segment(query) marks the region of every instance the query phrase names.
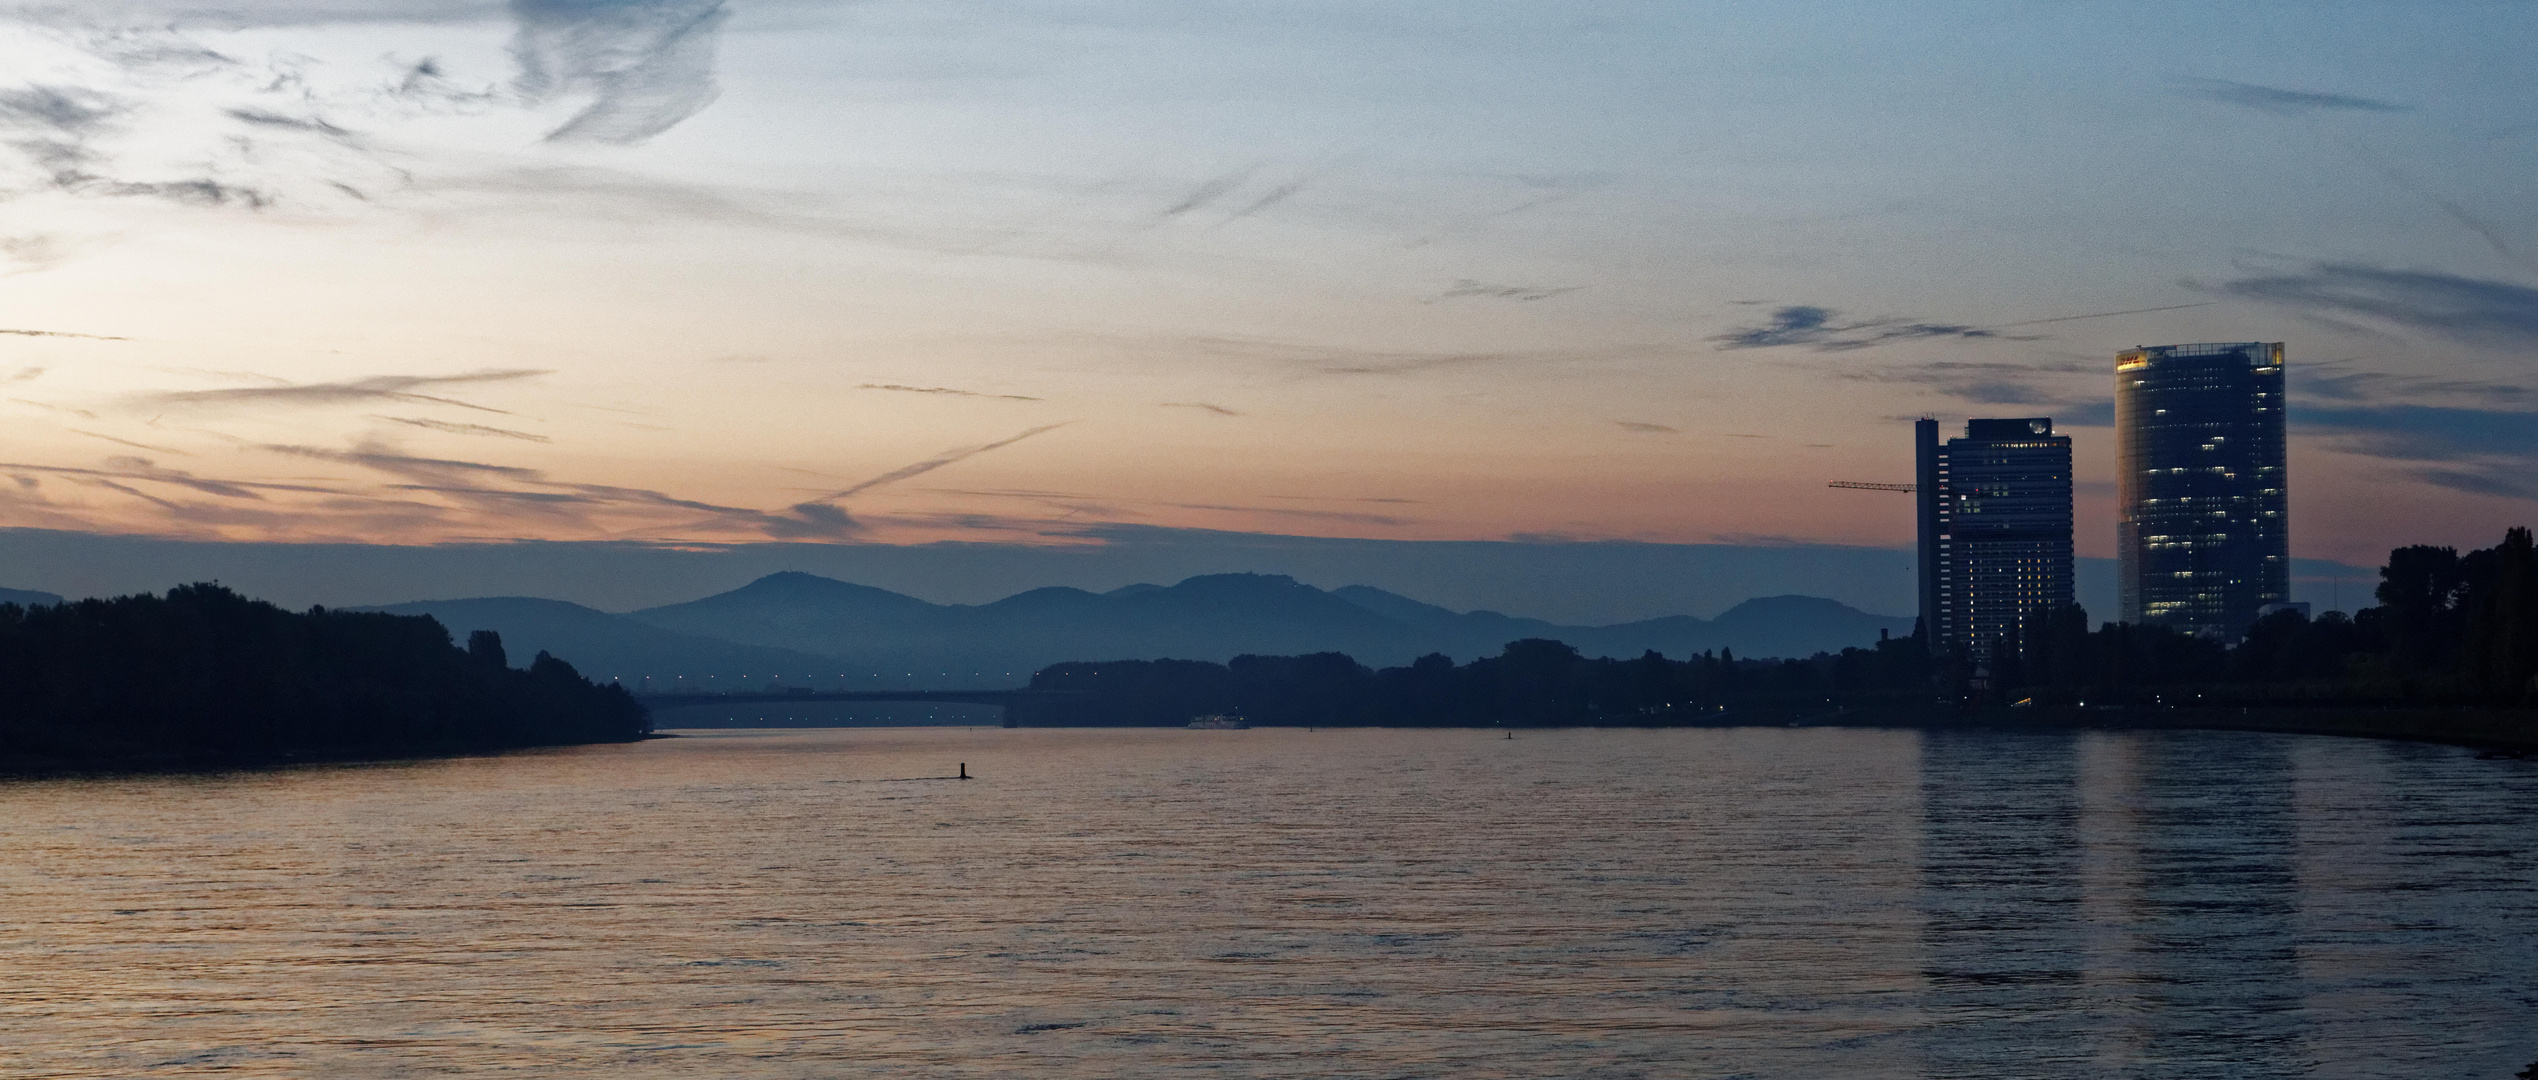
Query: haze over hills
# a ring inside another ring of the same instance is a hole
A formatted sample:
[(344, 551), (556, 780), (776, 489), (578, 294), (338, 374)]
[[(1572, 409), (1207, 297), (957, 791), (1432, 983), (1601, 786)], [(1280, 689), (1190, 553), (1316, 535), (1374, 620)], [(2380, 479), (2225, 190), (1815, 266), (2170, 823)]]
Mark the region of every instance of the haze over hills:
[(1170, 657), (1222, 661), (1240, 654), (1287, 655), (1338, 650), (1372, 666), (1394, 666), (1436, 651), (1463, 661), (1497, 653), (1508, 641), (1541, 636), (1569, 642), (1588, 654), (1633, 657), (1652, 649), (1675, 658), (1726, 647), (1745, 657), (1800, 656), (1875, 642), (1880, 631), (1909, 633), (1910, 619), (1873, 615), (1821, 597), (1783, 596), (1749, 600), (1710, 620), (1679, 616), (1601, 627), (1568, 626), (1488, 611), (1458, 612), (1364, 585), (1326, 591), (1278, 575), (1226, 574), (1197, 576), (1171, 586), (1136, 584), (1101, 593), (1069, 588), (1038, 588), (983, 605), (939, 605), (895, 592), (788, 571), (700, 600), (616, 615), (565, 602), (514, 597), (398, 604), (380, 610), (435, 616), (461, 640), (473, 629), (497, 630), (517, 663), (544, 649), (599, 677), (662, 689), (686, 680), (716, 687), (779, 675), (790, 681), (849, 679), (876, 688), (1015, 684), (1038, 668), (1068, 660)]
[(374, 609), (395, 614), (432, 616), (461, 643), (475, 630), (489, 629), (501, 634), (511, 666), (526, 667), (540, 650), (553, 653), (597, 681), (621, 680), (637, 686), (646, 674), (675, 683), (683, 676), (691, 680), (765, 678), (772, 674), (836, 676), (836, 660), (786, 649), (746, 645), (711, 637), (679, 633), (568, 602), (524, 597), (411, 602)]
[(6, 603), (29, 607), (57, 605), (62, 602), (62, 597), (53, 593), (37, 591), (0, 588), (0, 603)]

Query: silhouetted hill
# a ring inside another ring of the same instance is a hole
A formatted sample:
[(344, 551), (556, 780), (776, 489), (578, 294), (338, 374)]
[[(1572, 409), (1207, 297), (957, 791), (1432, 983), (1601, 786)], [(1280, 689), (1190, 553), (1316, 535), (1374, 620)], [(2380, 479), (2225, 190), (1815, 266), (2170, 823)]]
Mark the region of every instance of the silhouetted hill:
[(1085, 655), (1141, 655), (1227, 658), (1244, 652), (1356, 651), (1385, 658), (1414, 656), (1417, 636), (1392, 620), (1284, 576), (1241, 574), (1199, 576), (1170, 587), (1132, 587), (1101, 595), (1074, 588), (1039, 588), (984, 605), (935, 605), (902, 595), (801, 574), (772, 574), (738, 590), (684, 604), (636, 611), (630, 617), (666, 630), (844, 658), (865, 671), (923, 680), (974, 679), (1010, 683), (1053, 661)]
[(899, 594), (798, 573), (783, 573), (702, 600), (634, 612), (628, 617), (664, 631), (840, 658), (843, 670), (890, 680), (1005, 682), (1063, 660), (1110, 656), (1227, 660), (1238, 654), (1285, 655), (1338, 651), (1378, 666), (1404, 663), (1431, 651), (1466, 660), (1495, 654), (1510, 640), (1551, 637), (1575, 644), (1589, 656), (1635, 657), (1650, 648), (1677, 657), (1725, 647), (1743, 656), (1799, 656), (1876, 642), (1880, 628), (1908, 633), (1911, 620), (1872, 615), (1820, 597), (1775, 597), (1746, 602), (1713, 620), (1679, 616), (1609, 627), (1570, 627), (1486, 611), (1460, 613), (1362, 585), (1327, 592), (1278, 575), (1230, 574), (1197, 576), (1171, 586), (1134, 585), (1099, 594), (1072, 588), (1039, 588), (984, 605), (937, 605)]
[(672, 688), (660, 680), (684, 675), (692, 682), (710, 676), (737, 681), (743, 675), (762, 680), (771, 675), (830, 678), (840, 674), (833, 659), (793, 650), (740, 644), (708, 636), (673, 632), (633, 619), (562, 601), (516, 597), (411, 602), (377, 609), (393, 614), (433, 616), (460, 641), (477, 629), (499, 632), (516, 666), (542, 650), (564, 659), (599, 682), (619, 679), (641, 690), (643, 675), (655, 676), (654, 690)]
[(47, 592), (0, 588), (0, 603), (15, 604), (28, 607), (57, 605), (63, 601), (61, 596)]

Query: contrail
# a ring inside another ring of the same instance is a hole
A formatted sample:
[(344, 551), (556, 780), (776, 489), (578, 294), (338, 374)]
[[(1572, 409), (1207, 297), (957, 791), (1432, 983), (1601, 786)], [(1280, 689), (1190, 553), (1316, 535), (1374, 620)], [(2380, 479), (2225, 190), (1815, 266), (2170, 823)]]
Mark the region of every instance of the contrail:
[(53, 337), (108, 341), (130, 341), (128, 337), (121, 337), (52, 331), (17, 329), (0, 329), (0, 334), (36, 337)]
[(1043, 433), (1065, 426), (1072, 421), (1031, 428), (1017, 435), (994, 443), (951, 451), (893, 471), (846, 489), (828, 495), (819, 501), (832, 501), (849, 497), (870, 489), (914, 477), (986, 452), (1002, 448)]
[(2217, 305), (2222, 302), (2215, 301), (2109, 312), (2057, 317), (2004, 324), (1994, 324), (1983, 329), (1994, 329), (2030, 326), (2125, 315), (2186, 309)]

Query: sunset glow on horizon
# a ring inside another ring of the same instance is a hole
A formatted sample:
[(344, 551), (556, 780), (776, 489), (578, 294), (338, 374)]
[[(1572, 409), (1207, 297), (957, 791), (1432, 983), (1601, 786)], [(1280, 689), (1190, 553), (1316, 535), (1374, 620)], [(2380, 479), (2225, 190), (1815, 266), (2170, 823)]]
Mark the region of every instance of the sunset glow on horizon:
[(1310, 536), (1906, 545), (1909, 498), (1824, 485), (1911, 479), (1910, 417), (2050, 416), (2077, 444), (2080, 553), (2112, 551), (2112, 358), (2131, 345), (2258, 340), (2290, 343), (2293, 554), (2371, 565), (2398, 543), (2490, 544), (2537, 499), (2538, 200), (2531, 8), (2216, 11), (2182, 3), (2090, 12), (1997, 5), (1534, 5), (844, 4), (794, 0), (152, 2), (0, 13), (0, 526), (244, 541), (1086, 542), (1089, 526), (1121, 523)]

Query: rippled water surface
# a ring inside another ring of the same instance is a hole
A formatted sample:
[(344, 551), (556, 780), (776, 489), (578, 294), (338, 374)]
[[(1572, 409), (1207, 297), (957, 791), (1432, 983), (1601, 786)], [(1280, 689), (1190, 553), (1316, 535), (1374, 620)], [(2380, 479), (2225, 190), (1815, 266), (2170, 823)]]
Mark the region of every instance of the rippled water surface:
[[(821, 1076), (2505, 1077), (2538, 1056), (2538, 762), (2479, 761), (2455, 748), (2221, 732), (2039, 736), (1826, 730), (1488, 732), (862, 729), (739, 733), (464, 760), (215, 776), (0, 781), (0, 1076)], [(966, 764), (976, 781), (918, 780)]]

